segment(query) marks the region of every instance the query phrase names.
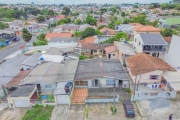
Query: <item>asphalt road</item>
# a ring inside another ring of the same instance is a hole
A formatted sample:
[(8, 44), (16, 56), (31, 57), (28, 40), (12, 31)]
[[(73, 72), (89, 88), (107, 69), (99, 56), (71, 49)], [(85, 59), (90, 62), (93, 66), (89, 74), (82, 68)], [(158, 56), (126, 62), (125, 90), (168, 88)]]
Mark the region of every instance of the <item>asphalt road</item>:
[(27, 44), (23, 41), (18, 41), (20, 42), (13, 43), (12, 45), (8, 46), (10, 48), (5, 49), (7, 48), (3, 49), (0, 49), (0, 61), (1, 61), (6, 57), (10, 55), (18, 50), (19, 50), (20, 46)]

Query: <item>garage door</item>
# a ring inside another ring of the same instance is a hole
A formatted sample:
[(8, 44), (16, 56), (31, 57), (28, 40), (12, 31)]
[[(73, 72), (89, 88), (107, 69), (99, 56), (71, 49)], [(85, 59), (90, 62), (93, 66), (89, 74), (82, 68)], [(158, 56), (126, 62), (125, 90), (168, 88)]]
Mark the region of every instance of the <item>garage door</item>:
[(14, 100), (14, 103), (15, 107), (29, 107), (29, 103), (28, 100)]
[(57, 98), (57, 103), (60, 104), (70, 104), (70, 96), (66, 95), (58, 95)]

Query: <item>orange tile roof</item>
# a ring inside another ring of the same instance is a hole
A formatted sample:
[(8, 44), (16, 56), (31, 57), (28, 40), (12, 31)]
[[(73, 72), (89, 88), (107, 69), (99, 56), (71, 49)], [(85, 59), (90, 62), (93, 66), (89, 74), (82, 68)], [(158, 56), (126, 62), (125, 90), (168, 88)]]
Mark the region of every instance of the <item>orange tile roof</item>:
[(130, 26), (145, 26), (139, 23), (129, 23)]
[(79, 43), (84, 44), (91, 43), (95, 43), (93, 42), (97, 39), (96, 38), (95, 36), (89, 36), (91, 37), (87, 37), (83, 40), (80, 40)]
[(88, 89), (86, 88), (74, 88), (73, 96), (72, 101), (72, 103), (85, 103), (85, 98), (88, 97)]
[(130, 68), (131, 74), (135, 76), (136, 75), (137, 75), (153, 71), (157, 70), (168, 71), (177, 71), (167, 63), (161, 59), (156, 57), (154, 57), (144, 53), (140, 53), (135, 55), (134, 55), (127, 58), (126, 60), (129, 68)]
[(21, 81), (22, 80), (32, 71), (30, 70), (24, 70), (26, 71), (22, 71), (10, 81), (10, 82), (5, 85), (6, 88), (13, 87), (14, 86), (18, 86)]
[(132, 29), (136, 31), (139, 32), (161, 32), (161, 29), (151, 26), (139, 26)]
[(104, 32), (107, 31), (109, 35), (115, 35), (116, 33), (114, 30), (106, 27), (105, 27), (101, 29), (100, 32)]
[(170, 43), (172, 39), (172, 37), (163, 37), (165, 41)]
[(58, 37), (72, 37), (72, 33), (47, 33), (45, 38), (49, 38)]
[(118, 49), (114, 46), (109, 46), (111, 47), (106, 47), (105, 49), (106, 53), (110, 53), (118, 51)]

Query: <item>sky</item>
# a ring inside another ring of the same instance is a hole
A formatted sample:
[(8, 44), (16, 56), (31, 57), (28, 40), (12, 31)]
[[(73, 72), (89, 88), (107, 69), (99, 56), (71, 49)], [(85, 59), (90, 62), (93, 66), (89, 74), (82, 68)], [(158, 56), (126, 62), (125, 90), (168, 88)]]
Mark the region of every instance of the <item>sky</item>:
[[(125, 2), (122, 0), (0, 0), (0, 3), (14, 4), (18, 3), (22, 3), (31, 4), (29, 3), (34, 2), (36, 4), (79, 4), (90, 3), (105, 4), (105, 3), (112, 4), (120, 4)], [(124, 3), (155, 3), (160, 2), (158, 3), (163, 3), (171, 1), (172, 0), (125, 0), (126, 2)]]

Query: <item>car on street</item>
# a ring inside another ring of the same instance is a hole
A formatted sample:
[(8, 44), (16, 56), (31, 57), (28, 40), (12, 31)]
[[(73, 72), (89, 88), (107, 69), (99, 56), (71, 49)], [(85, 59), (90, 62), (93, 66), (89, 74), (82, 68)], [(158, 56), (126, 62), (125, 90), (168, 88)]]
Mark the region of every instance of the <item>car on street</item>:
[(127, 100), (122, 102), (124, 103), (123, 104), (125, 112), (126, 117), (135, 117), (135, 114), (133, 104), (132, 105), (131, 101)]

